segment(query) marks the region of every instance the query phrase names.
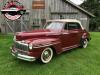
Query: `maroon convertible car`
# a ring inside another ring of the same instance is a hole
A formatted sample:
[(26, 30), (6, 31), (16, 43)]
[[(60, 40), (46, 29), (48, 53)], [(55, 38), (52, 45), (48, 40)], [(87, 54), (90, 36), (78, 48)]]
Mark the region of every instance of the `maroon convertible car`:
[(46, 25), (41, 29), (37, 30), (35, 30), (28, 32), (22, 32), (16, 33), (16, 35), (14, 37), (14, 44), (11, 49), (12, 51), (12, 55), (17, 58), (20, 59), (28, 61), (35, 61), (37, 59), (41, 59), (39, 60), (43, 63), (49, 63), (51, 60), (54, 54), (54, 53), (59, 54), (63, 52), (71, 49), (76, 48), (80, 46), (81, 47), (86, 48), (90, 39), (90, 35), (83, 27), (80, 22), (80, 21), (73, 19), (63, 19), (61, 20), (51, 20), (47, 21)]

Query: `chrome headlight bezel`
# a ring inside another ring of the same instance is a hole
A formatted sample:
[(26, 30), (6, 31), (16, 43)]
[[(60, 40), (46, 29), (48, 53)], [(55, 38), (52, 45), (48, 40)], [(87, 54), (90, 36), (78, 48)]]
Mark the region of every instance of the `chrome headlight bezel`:
[(32, 50), (33, 48), (33, 44), (29, 44), (29, 49)]

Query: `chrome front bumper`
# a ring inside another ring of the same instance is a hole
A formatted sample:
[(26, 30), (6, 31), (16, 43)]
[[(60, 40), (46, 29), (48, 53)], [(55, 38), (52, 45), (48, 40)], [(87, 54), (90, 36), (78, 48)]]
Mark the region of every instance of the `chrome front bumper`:
[(26, 55), (18, 53), (17, 51), (13, 51), (13, 49), (11, 54), (15, 57), (22, 60), (29, 61), (31, 62), (36, 60), (36, 58), (31, 56)]

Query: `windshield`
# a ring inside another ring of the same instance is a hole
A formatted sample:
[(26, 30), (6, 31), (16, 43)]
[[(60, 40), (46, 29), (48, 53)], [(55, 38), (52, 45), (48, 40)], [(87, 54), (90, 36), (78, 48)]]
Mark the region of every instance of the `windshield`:
[(45, 26), (44, 28), (46, 29), (55, 30), (61, 30), (63, 28), (63, 24), (65, 23), (61, 22), (48, 22)]

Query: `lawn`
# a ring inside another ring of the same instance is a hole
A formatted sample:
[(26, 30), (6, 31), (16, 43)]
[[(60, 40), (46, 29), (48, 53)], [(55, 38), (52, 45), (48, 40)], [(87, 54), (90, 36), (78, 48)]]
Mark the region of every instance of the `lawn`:
[(68, 51), (54, 57), (52, 61), (49, 63), (44, 65), (37, 62), (38, 61), (32, 62), (28, 62), (17, 59), (14, 58), (11, 54), (10, 49), (9, 49), (12, 44), (13, 44), (13, 40), (12, 39), (13, 37), (9, 35), (1, 35), (0, 33), (0, 75), (100, 75), (100, 33), (98, 32), (92, 32), (91, 35), (92, 39), (89, 44), (87, 48), (86, 49), (82, 49), (80, 48), (74, 49), (70, 51)]

